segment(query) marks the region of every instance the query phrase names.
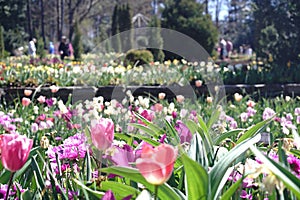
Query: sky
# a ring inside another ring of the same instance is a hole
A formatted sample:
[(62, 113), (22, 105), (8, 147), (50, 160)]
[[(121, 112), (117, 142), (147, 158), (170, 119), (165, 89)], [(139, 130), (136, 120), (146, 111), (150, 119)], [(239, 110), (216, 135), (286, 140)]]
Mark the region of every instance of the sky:
[[(219, 16), (219, 20), (224, 20), (226, 16), (227, 17), (228, 15), (228, 7), (226, 3), (225, 4), (224, 0), (218, 0), (222, 2), (223, 2)], [(212, 19), (215, 20), (215, 9), (216, 5), (215, 1), (209, 1), (209, 11), (212, 16)]]

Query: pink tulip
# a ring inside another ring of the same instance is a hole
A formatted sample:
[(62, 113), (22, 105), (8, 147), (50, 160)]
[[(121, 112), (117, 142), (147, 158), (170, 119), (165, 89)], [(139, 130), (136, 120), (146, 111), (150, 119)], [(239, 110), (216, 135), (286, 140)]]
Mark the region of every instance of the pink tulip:
[(183, 103), (184, 99), (185, 99), (183, 95), (178, 95), (177, 94), (176, 99), (178, 103)]
[(149, 146), (143, 146), (143, 148), (141, 154), (141, 158), (136, 159), (136, 166), (140, 172), (148, 182), (154, 185), (160, 185), (166, 182), (170, 177), (172, 173), (177, 154), (177, 150), (172, 146), (167, 144), (162, 144), (157, 147), (153, 149)]
[(164, 93), (159, 93), (158, 96), (159, 99), (162, 100), (165, 98), (166, 94)]
[[(153, 122), (154, 117), (155, 117), (153, 112), (150, 110), (145, 109), (145, 110), (142, 111), (140, 115), (146, 119), (151, 122), (152, 120)], [(138, 120), (139, 125), (140, 124), (145, 124), (140, 120)]]
[(155, 103), (157, 104), (154, 104), (153, 109), (155, 112), (161, 112), (163, 109), (163, 105), (159, 103)]
[(103, 151), (110, 147), (113, 141), (114, 137), (114, 124), (112, 120), (107, 118), (102, 118), (98, 120), (93, 120), (91, 123), (91, 136), (93, 144), (95, 145), (97, 149)]
[(247, 101), (247, 106), (253, 108), (254, 107), (256, 103), (254, 101), (250, 100)]
[(29, 105), (31, 102), (32, 101), (28, 98), (24, 97), (22, 99), (22, 105), (25, 106), (29, 106)]
[(39, 103), (45, 103), (46, 99), (46, 97), (44, 96), (39, 96), (37, 99)]
[(201, 80), (196, 80), (195, 83), (196, 88), (197, 87), (201, 87), (203, 83)]
[(52, 85), (49, 87), (52, 93), (54, 93), (58, 92), (59, 88), (58, 86)]
[(24, 92), (25, 97), (26, 96), (30, 96), (32, 94), (32, 90), (29, 90), (25, 89)]
[(33, 140), (29, 139), (25, 136), (16, 134), (5, 134), (1, 135), (1, 142), (0, 147), (2, 155), (1, 154), (2, 165), (8, 170), (12, 172), (14, 172), (22, 168), (23, 166), (26, 162), (33, 144)]

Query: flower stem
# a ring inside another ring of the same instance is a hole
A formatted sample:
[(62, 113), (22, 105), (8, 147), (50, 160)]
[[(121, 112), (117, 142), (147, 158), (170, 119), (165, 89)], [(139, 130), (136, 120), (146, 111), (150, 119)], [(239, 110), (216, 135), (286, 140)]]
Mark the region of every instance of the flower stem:
[(158, 200), (158, 188), (159, 186), (158, 185), (154, 185), (154, 200)]
[(9, 195), (9, 191), (13, 181), (13, 177), (15, 173), (16, 172), (12, 172), (10, 178), (9, 183), (7, 188), (6, 197), (5, 195), (5, 200), (7, 200)]
[(98, 167), (97, 165), (98, 169), (98, 178), (102, 177), (101, 176), (101, 172), (102, 162), (102, 156), (103, 152), (101, 151), (97, 152), (99, 153), (97, 163)]

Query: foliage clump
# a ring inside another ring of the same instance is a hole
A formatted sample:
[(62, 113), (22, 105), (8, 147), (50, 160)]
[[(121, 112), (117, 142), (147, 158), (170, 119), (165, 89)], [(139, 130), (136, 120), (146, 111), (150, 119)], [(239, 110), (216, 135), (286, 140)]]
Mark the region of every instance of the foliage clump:
[(149, 49), (152, 53), (155, 61), (160, 61), (161, 63), (164, 59), (165, 55), (162, 49), (163, 49), (163, 39), (160, 31), (161, 23), (157, 16), (153, 16), (153, 17), (150, 23), (150, 27), (154, 27), (154, 29), (150, 29), (150, 34), (149, 43), (151, 46), (155, 46), (159, 48), (155, 48)]
[(81, 36), (81, 33), (79, 29), (78, 24), (76, 24), (75, 29), (75, 36), (73, 41), (74, 55), (74, 59), (77, 60), (81, 60), (81, 56), (83, 53), (83, 48)]
[(128, 51), (125, 57), (125, 64), (130, 65), (140, 65), (147, 64), (151, 62), (153, 62), (154, 58), (152, 52), (148, 50), (132, 50)]

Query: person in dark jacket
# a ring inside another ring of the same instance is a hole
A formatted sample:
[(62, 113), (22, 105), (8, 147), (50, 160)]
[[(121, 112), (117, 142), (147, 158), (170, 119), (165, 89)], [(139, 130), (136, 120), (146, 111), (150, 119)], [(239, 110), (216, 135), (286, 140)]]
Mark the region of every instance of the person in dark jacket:
[(66, 36), (62, 36), (61, 43), (59, 45), (58, 52), (59, 50), (61, 60), (65, 60), (63, 59), (67, 56), (68, 58), (69, 54), (69, 43), (68, 45)]

